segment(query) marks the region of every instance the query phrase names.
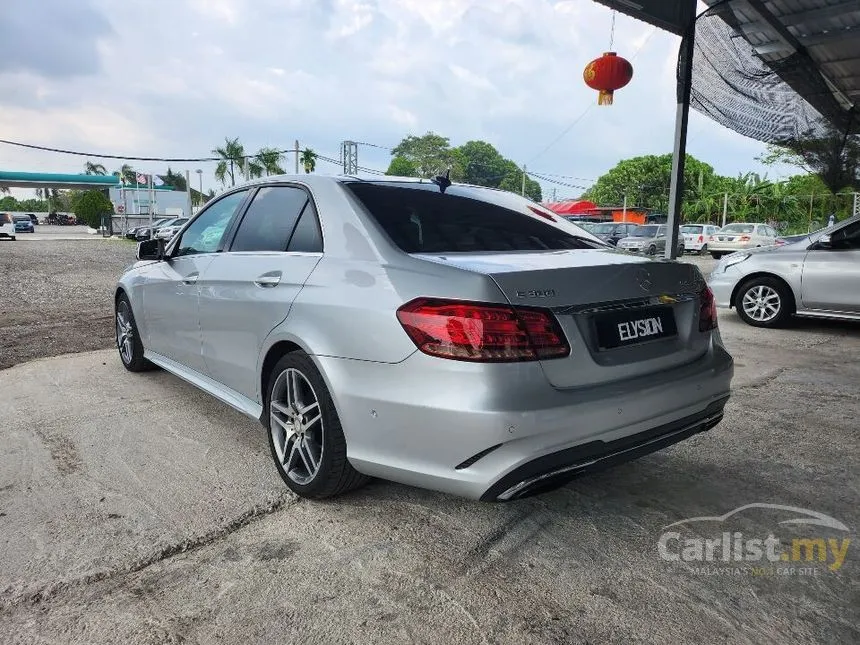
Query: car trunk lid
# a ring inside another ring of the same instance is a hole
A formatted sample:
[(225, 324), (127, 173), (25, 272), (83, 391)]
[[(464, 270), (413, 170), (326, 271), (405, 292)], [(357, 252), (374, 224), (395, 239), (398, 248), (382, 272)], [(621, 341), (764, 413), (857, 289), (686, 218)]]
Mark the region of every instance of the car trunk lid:
[(588, 387), (632, 378), (682, 365), (696, 359), (708, 349), (709, 335), (698, 331), (698, 295), (705, 283), (698, 269), (690, 264), (642, 258), (614, 250), (597, 249), (544, 252), (454, 254), (419, 254), (415, 257), (489, 275), (512, 305), (547, 307), (554, 312), (571, 345), (571, 355), (565, 358), (544, 360), (541, 364), (549, 382), (556, 388)]

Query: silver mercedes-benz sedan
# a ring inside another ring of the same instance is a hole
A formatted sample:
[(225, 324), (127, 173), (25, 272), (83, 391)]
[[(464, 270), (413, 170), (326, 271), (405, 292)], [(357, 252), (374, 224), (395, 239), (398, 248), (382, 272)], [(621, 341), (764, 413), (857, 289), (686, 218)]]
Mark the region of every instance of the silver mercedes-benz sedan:
[(507, 192), (435, 180), (379, 179), (306, 175), (271, 177), (232, 189), (212, 201), (165, 246), (159, 239), (140, 243), (137, 263), (121, 277), (116, 293), (116, 339), (123, 364), (132, 372), (160, 366), (264, 424), (278, 472), (288, 487), (303, 497), (319, 498), (343, 493), (372, 476), (484, 500), (510, 500), (559, 486), (577, 475), (653, 452), (718, 424), (729, 394), (734, 365), (719, 336), (714, 300), (698, 269), (692, 265), (634, 256), (614, 249), (539, 205)]
[(733, 253), (722, 258), (710, 275), (709, 284), (715, 295), (718, 306), (728, 308), (734, 307), (741, 319), (753, 326), (776, 327), (784, 324), (793, 316), (828, 318), (848, 320), (860, 320), (860, 217), (853, 217), (832, 227), (817, 232), (788, 244)]

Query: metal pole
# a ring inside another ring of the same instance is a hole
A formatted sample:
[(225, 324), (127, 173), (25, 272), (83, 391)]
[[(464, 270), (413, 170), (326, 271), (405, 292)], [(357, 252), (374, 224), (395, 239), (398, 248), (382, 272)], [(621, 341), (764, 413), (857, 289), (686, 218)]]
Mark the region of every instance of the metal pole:
[(186, 200), (187, 212), (186, 217), (191, 217), (193, 207), (192, 202), (190, 180), (190, 171), (186, 169), (185, 173), (186, 179)]
[(525, 165), (523, 166), (522, 183), (521, 196), (525, 196), (526, 175), (526, 167)]
[(295, 142), (295, 174), (299, 174), (299, 142), (297, 139)]
[[(668, 237), (665, 249), (665, 258), (670, 259), (677, 258), (680, 221), (684, 190), (684, 174), (690, 99), (691, 95), (692, 69), (695, 35), (695, 18), (693, 18), (685, 33), (679, 52), (679, 66), (677, 93), (676, 121), (673, 152), (673, 158), (669, 200), (668, 227)], [(691, 7), (690, 15), (695, 16), (696, 0), (688, 0)]]
[(853, 196), (853, 209), (852, 207), (853, 216), (857, 216), (860, 215), (860, 193), (854, 191)]
[(814, 193), (814, 191), (810, 196), (809, 222), (808, 227), (808, 232), (811, 232), (812, 228), (813, 207)]
[(153, 211), (154, 207), (153, 192), (153, 175), (150, 173), (149, 178), (149, 239), (152, 239), (154, 237), (153, 226)]
[(627, 195), (625, 192), (623, 199), (622, 221), (622, 222), (626, 223), (627, 203)]
[(727, 191), (724, 195), (723, 207), (722, 220), (722, 227), (726, 226), (727, 215), (728, 197)]
[(202, 175), (202, 170), (198, 168), (197, 172), (199, 180), (199, 198), (198, 211), (203, 204), (203, 198)]

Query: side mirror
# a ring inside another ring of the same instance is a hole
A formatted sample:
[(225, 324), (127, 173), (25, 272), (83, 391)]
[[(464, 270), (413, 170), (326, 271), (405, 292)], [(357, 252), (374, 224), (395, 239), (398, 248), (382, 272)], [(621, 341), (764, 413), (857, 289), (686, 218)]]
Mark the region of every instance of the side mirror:
[(819, 237), (819, 238), (815, 243), (813, 247), (815, 249), (832, 249), (832, 242), (830, 234), (826, 234)]
[(158, 261), (164, 259), (164, 241), (160, 239), (151, 239), (149, 240), (145, 240), (139, 243), (137, 253), (137, 259), (145, 261), (149, 260)]

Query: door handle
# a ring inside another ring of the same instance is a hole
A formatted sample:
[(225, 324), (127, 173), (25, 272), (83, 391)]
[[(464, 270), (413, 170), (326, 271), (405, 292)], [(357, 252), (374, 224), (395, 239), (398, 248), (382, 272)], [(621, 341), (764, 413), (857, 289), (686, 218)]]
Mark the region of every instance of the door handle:
[(264, 288), (270, 288), (278, 285), (281, 279), (281, 272), (276, 272), (278, 273), (265, 274), (258, 277), (254, 282), (258, 286)]
[(199, 273), (196, 272), (185, 276), (182, 278), (182, 282), (187, 285), (191, 285), (196, 283), (199, 277)]

